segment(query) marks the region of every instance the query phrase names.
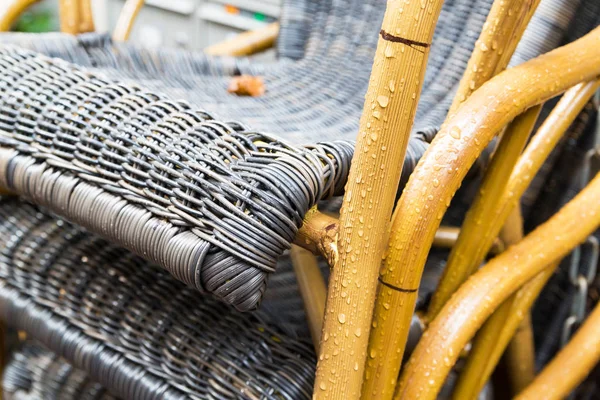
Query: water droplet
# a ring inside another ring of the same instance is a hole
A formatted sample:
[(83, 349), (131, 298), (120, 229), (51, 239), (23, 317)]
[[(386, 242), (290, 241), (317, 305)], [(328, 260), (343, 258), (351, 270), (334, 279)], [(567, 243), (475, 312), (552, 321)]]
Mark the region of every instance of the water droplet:
[(390, 92), (394, 93), (395, 89), (395, 84), (394, 80), (390, 80), (389, 84), (389, 88)]
[(432, 182), (434, 187), (438, 187), (440, 183), (438, 179), (436, 178), (434, 178)]
[(376, 111), (373, 112), (373, 117), (377, 119), (380, 119), (381, 115), (381, 113), (380, 112), (376, 110)]
[(361, 328), (357, 328), (355, 332), (355, 336), (358, 337), (360, 337), (362, 333)]
[(327, 387), (325, 383), (323, 382), (321, 382), (319, 386), (320, 389), (324, 391), (328, 388)]
[(384, 303), (383, 306), (386, 310), (389, 310), (390, 306), (390, 304), (388, 303)]
[(461, 131), (459, 127), (455, 126), (453, 126), (450, 130), (450, 136), (454, 138), (455, 139), (460, 139), (461, 137)]
[(394, 57), (394, 51), (391, 45), (388, 44), (384, 52), (386, 58), (390, 58)]
[(381, 95), (379, 96), (378, 96), (377, 100), (380, 106), (383, 108), (387, 107), (388, 103), (389, 103), (389, 99), (387, 96)]
[(344, 324), (346, 322), (346, 318), (345, 314), (341, 313), (338, 316), (338, 321), (342, 324)]
[(370, 356), (371, 358), (375, 358), (377, 354), (376, 350), (372, 349), (370, 352)]

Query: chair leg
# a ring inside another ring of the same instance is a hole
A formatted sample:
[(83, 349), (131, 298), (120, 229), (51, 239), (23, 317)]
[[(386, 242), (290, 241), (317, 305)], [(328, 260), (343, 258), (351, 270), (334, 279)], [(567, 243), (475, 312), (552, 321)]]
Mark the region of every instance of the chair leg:
[(341, 212), (338, 237), (339, 261), (335, 264), (330, 278), (323, 332), (314, 390), (314, 399), (330, 399), (351, 400), (360, 398), (367, 355), (368, 339), (382, 255), (387, 239), (387, 229), (395, 200), (406, 150), (419, 98), (432, 37), (443, 0), (428, 0), (417, 2), (388, 1), (359, 127), (359, 131)]

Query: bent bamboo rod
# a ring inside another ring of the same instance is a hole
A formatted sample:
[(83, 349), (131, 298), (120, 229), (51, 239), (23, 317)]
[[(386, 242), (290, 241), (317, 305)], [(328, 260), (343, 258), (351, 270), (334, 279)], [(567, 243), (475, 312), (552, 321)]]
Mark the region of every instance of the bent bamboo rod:
[(9, 0), (9, 4), (4, 13), (0, 15), (0, 32), (4, 32), (9, 31), (14, 23), (20, 16), (25, 10), (33, 4), (38, 2), (40, 0)]
[(479, 243), (482, 227), (489, 226), (494, 214), (501, 204), (503, 194), (511, 176), (511, 172), (521, 153), (532, 131), (541, 110), (541, 105), (537, 105), (518, 116), (509, 125), (502, 137), (488, 168), (479, 190), (465, 218), (456, 244), (452, 249), (440, 281), (433, 295), (427, 313), (427, 320), (432, 320), (454, 292), (474, 271), (482, 263), (484, 257), (475, 259), (471, 252)]
[(505, 71), (490, 80), (466, 100), (456, 114), (445, 123), (411, 176), (396, 207), (392, 220), (391, 235), (380, 279), (381, 284), (377, 299), (369, 348), (370, 357), (367, 372), (381, 383), (380, 387), (388, 393), (394, 386), (399, 369), (417, 296), (417, 292), (423, 269), (436, 230), (454, 194), (477, 157), (497, 132), (509, 122), (528, 108), (541, 103), (583, 80), (594, 79), (600, 72), (600, 53), (596, 50), (600, 45), (600, 26), (577, 41), (531, 60), (517, 67)]
[(570, 341), (542, 371), (526, 389), (516, 396), (514, 400), (557, 400), (565, 398), (584, 379), (600, 360), (600, 304), (598, 304)]
[[(491, 240), (497, 236), (500, 229), (514, 208), (545, 160), (590, 98), (600, 86), (600, 79), (577, 85), (567, 91), (538, 130), (516, 165), (503, 193), (495, 204), (494, 213), (489, 213), (482, 223), (475, 225), (470, 240), (464, 240), (454, 249), (464, 255), (458, 263), (448, 261), (448, 270), (456, 274), (461, 274), (467, 270), (472, 272), (483, 260), (485, 253), (479, 249), (489, 246)], [(540, 292), (551, 273), (543, 272), (546, 277), (537, 278), (523, 287), (518, 294), (519, 300), (510, 300), (498, 310), (504, 317), (494, 315), (483, 327), (476, 340), (466, 365), (462, 372), (456, 387), (455, 398), (468, 399), (479, 392), (489, 377), (517, 326), (521, 318)], [(505, 314), (510, 307), (518, 313), (515, 314)]]
[(453, 114), (468, 97), (485, 82), (505, 69), (508, 64), (513, 53), (538, 5), (541, 0), (496, 0), (493, 4), (472, 53), (448, 113), (448, 115)]
[(591, 182), (586, 188), (549, 220), (529, 234), (523, 240), (492, 260), (475, 274), (457, 291), (430, 325), (411, 357), (401, 377), (396, 399), (411, 399), (434, 400), (461, 351), (482, 324), (498, 306), (520, 287), (552, 264), (566, 255), (575, 247), (586, 239), (600, 224), (600, 173)]
[(232, 38), (223, 41), (210, 46), (204, 49), (204, 53), (216, 56), (247, 56), (258, 53), (272, 47), (276, 42), (279, 32), (279, 23), (271, 23), (259, 29), (240, 33)]
[(420, 94), (431, 41), (443, 0), (429, 0), (406, 2), (402, 0), (388, 0), (385, 12), (361, 119), (357, 141), (341, 210), (338, 237), (339, 258), (335, 264), (330, 279), (313, 399), (353, 400), (360, 398), (371, 322), (381, 259), (387, 241), (389, 224), (408, 142)]
[(144, 4), (144, 0), (126, 0), (126, 1), (122, 8), (118, 18), (117, 23), (112, 36), (113, 40), (118, 41), (125, 41), (128, 39), (132, 29), (137, 16)]

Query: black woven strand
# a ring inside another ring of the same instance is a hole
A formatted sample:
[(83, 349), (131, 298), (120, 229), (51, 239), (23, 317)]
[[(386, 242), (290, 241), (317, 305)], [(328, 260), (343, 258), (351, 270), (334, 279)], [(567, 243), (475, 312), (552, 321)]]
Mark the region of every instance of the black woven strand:
[(219, 121), (204, 111), (195, 111), (192, 105), (87, 72), (69, 64), (8, 46), (0, 54), (0, 73), (5, 85), (0, 111), (2, 125), (0, 135), (0, 182), (6, 187), (74, 222), (162, 266), (179, 280), (202, 291), (207, 291), (242, 311), (255, 309), (263, 295), (268, 274), (274, 271), (277, 261), (293, 240), (306, 212), (319, 201), (342, 193), (353, 151), (353, 142), (335, 141), (302, 147), (290, 145), (270, 135), (253, 131), (238, 123)]
[(33, 341), (27, 341), (17, 353), (13, 354), (12, 359), (5, 369), (2, 382), (2, 387), (4, 394), (4, 398), (15, 400), (24, 399), (67, 400), (114, 400), (115, 398), (108, 394), (105, 388), (99, 384), (90, 380), (84, 371), (75, 368), (65, 361)]
[(0, 200), (0, 318), (14, 328), (26, 331), (29, 338), (35, 339), (77, 368), (85, 371), (89, 378), (105, 387), (115, 396), (128, 399), (310, 399), (315, 362), (313, 350), (308, 342), (293, 340), (277, 329), (267, 325), (254, 313), (241, 313), (184, 285), (159, 268), (125, 250), (62, 220), (57, 220), (19, 199)]

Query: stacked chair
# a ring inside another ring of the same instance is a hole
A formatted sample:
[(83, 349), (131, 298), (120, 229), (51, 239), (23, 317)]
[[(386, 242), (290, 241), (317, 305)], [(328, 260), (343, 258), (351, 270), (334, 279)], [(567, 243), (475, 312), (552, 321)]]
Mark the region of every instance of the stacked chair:
[[(598, 309), (598, 248), (594, 176), (600, 167), (597, 80), (600, 70), (600, 3), (594, 0), (513, 0), (395, 1), (285, 0), (276, 30), (277, 62), (261, 64), (252, 58), (222, 55), (217, 45), (204, 53), (172, 49), (148, 49), (125, 41), (142, 2), (129, 0), (113, 37), (93, 31), (89, 1), (61, 2), (61, 33), (0, 34), (0, 315), (9, 337), (19, 332), (17, 344), (10, 345), (2, 386), (7, 399), (306, 399), (521, 398), (600, 397), (593, 369), (600, 356)], [(240, 77), (260, 77), (266, 92), (257, 98), (228, 93), (228, 84)], [(577, 364), (560, 383), (548, 385), (565, 359)], [(18, 2), (0, 25), (4, 27), (30, 2)]]

